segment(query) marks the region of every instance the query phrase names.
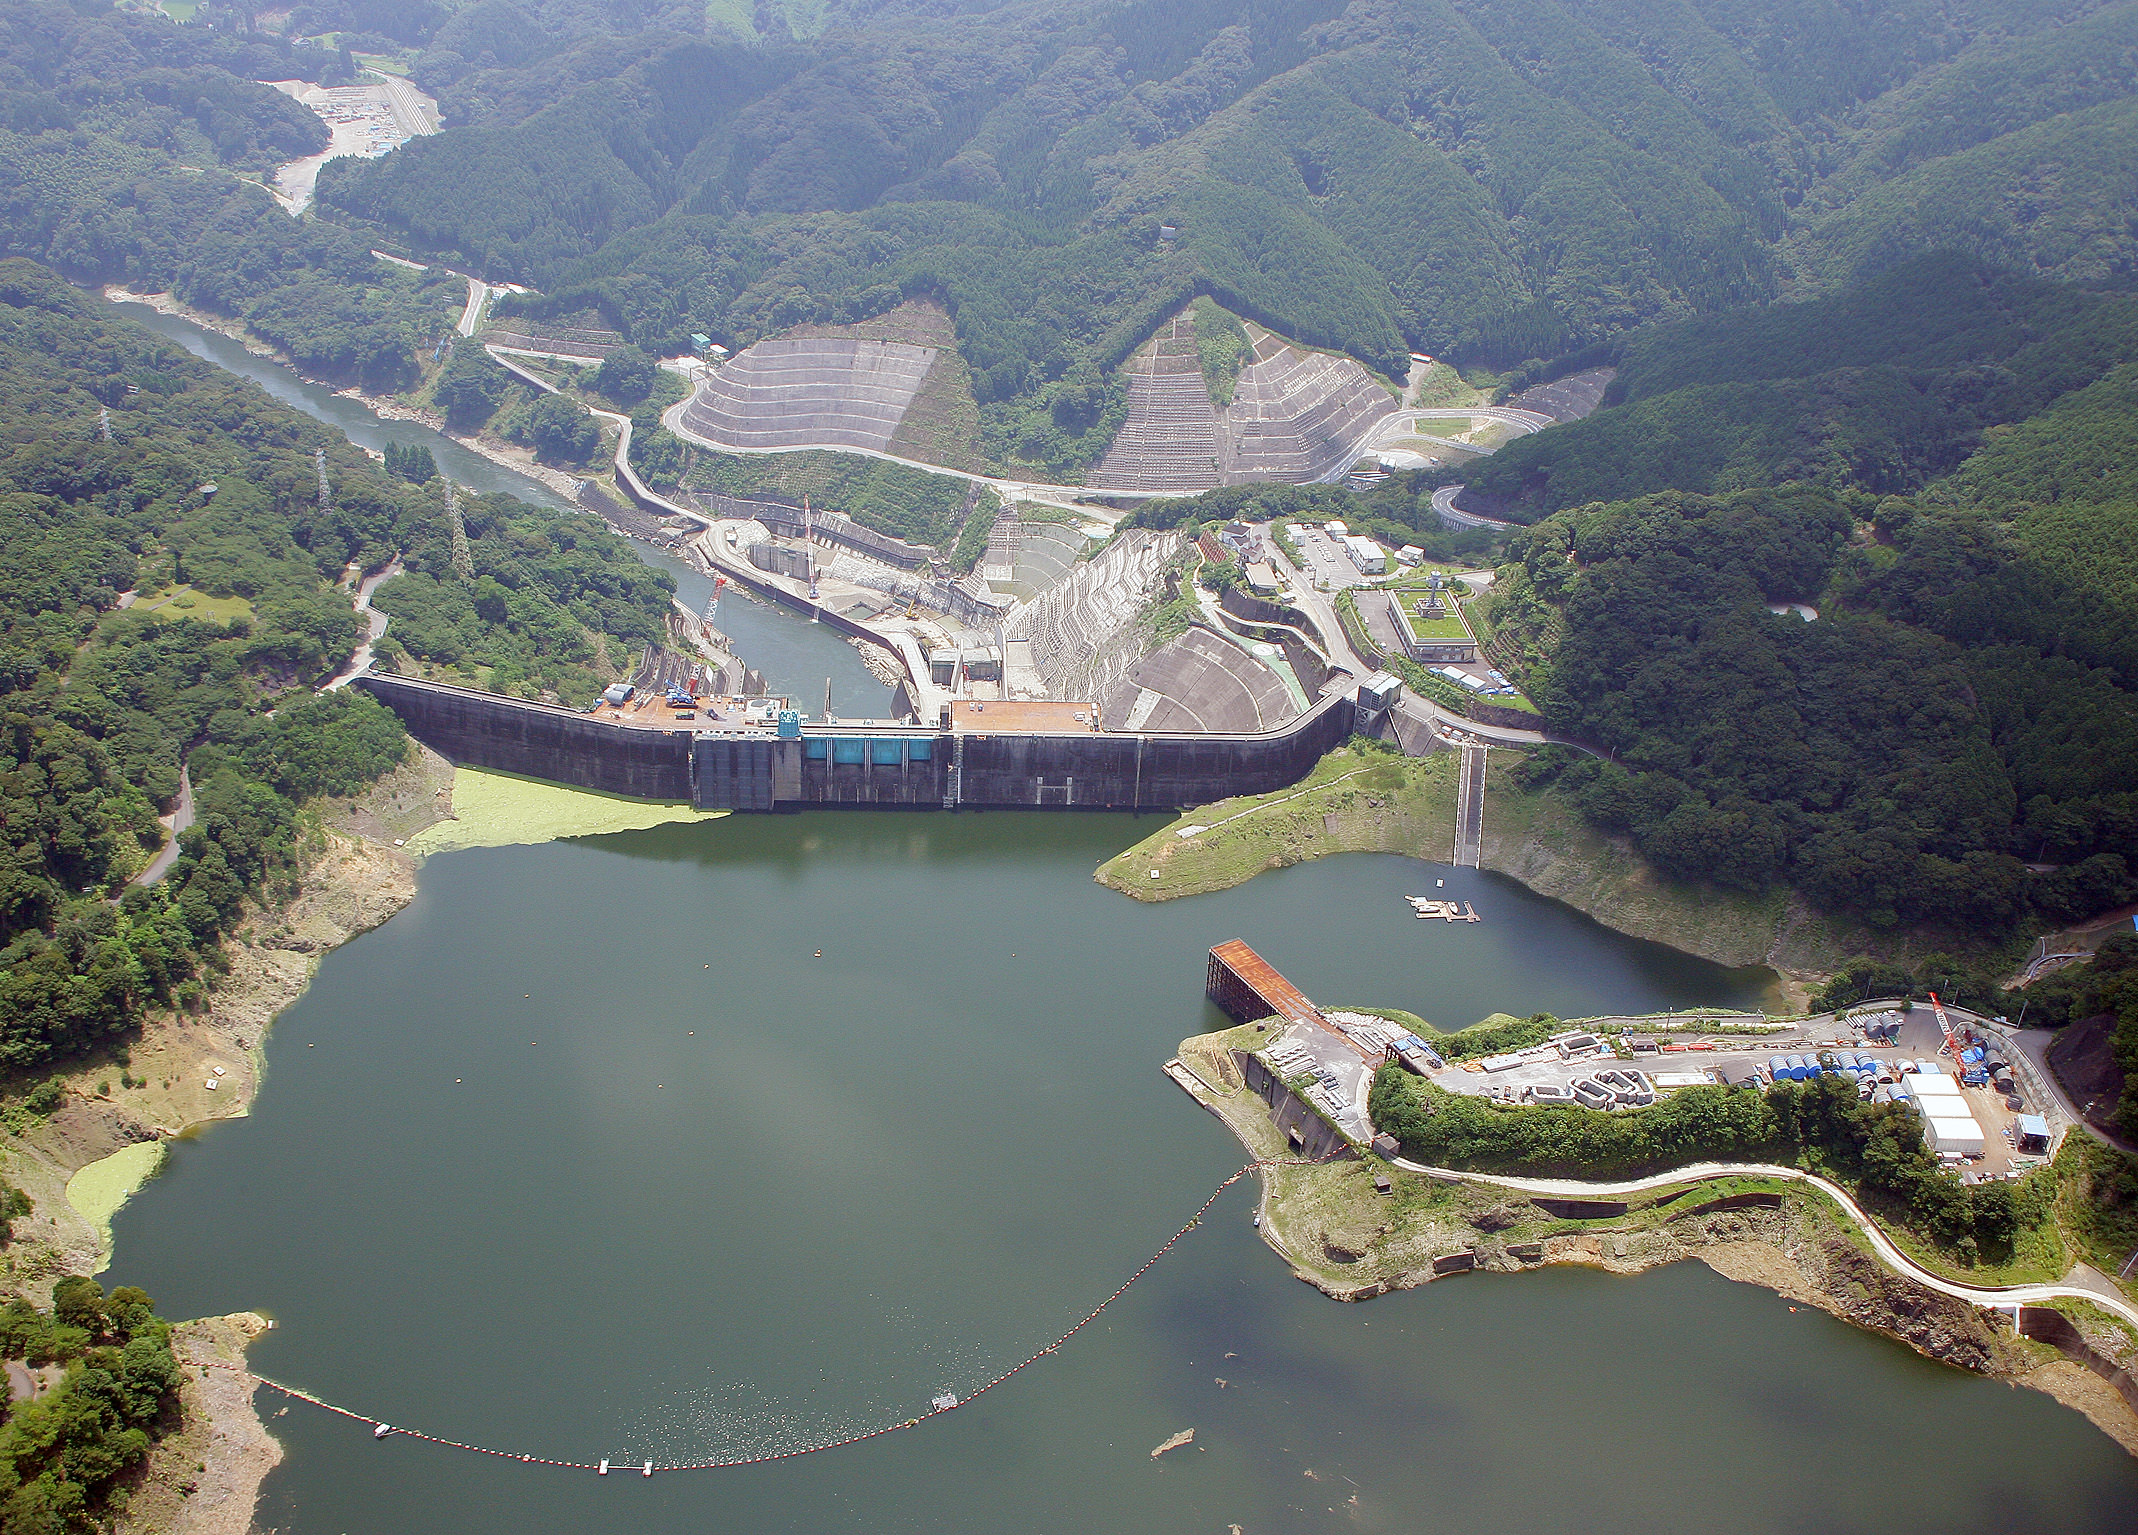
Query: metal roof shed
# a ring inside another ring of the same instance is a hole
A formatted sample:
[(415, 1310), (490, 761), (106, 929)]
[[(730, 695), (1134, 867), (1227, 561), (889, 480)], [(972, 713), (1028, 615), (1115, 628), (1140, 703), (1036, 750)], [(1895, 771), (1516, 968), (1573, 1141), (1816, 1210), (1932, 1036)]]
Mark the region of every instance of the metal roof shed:
[(2022, 1150), (2045, 1149), (2050, 1137), (2050, 1130), (2045, 1117), (2040, 1115), (2022, 1114), (2016, 1118), (2016, 1132)]
[(1970, 1114), (1964, 1118), (1940, 1117), (1925, 1120), (1926, 1139), (1933, 1150), (1942, 1153), (1955, 1153), (1965, 1156), (1981, 1155), (1984, 1149), (1984, 1136), (1979, 1126)]

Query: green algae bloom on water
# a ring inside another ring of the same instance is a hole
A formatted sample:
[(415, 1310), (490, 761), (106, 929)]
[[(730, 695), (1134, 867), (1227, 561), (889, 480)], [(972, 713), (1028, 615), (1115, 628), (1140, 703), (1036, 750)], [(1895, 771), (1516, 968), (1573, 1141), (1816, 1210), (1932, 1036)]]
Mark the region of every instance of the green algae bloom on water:
[(140, 1187), (160, 1171), (167, 1151), (163, 1142), (154, 1140), (133, 1143), (109, 1156), (78, 1169), (64, 1188), (67, 1203), (91, 1225), (98, 1237), (99, 1251), (98, 1272), (109, 1265), (113, 1247), (111, 1221), (119, 1209)]
[(460, 767), (454, 770), (452, 819), (428, 827), (406, 843), (406, 850), (417, 857), (469, 848), (540, 844), (560, 839), (600, 835), (717, 818), (726, 811), (699, 811), (681, 802), (654, 802), (609, 795), (505, 774)]

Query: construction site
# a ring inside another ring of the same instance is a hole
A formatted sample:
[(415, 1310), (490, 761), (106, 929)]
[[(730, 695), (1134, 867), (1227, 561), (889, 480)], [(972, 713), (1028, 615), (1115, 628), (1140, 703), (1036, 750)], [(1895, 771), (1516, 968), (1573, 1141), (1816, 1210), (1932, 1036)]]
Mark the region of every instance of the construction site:
[[(1364, 731), (1422, 753), (1471, 742), (1480, 729), (1535, 742), (1527, 724), (1479, 723), (1403, 693), (1260, 524), (1233, 523), (1220, 535), (1121, 525), (1123, 512), (1074, 490), (996, 480), (939, 465), (947, 445), (970, 441), (970, 383), (946, 312), (912, 299), (869, 322), (798, 330), (692, 372), (694, 390), (663, 413), (663, 424), (700, 448), (724, 453), (841, 452), (890, 457), (950, 478), (895, 472), (923, 486), (903, 517), (862, 516), (731, 478), (657, 494), (631, 469), (627, 431), (619, 432), (614, 492), (634, 505), (628, 514), (590, 484), (581, 501), (693, 566), (742, 600), (764, 600), (847, 637), (892, 694), (873, 719), (834, 718), (831, 697), (773, 699), (711, 618), (678, 608), (666, 639), (589, 711), (493, 696), (434, 682), (372, 674), (358, 680), (452, 762), (712, 809), (768, 810), (809, 805), (1179, 808), (1290, 786), (1347, 737)], [(1229, 406), (1215, 412), (1184, 309), (1130, 361), (1132, 409), (1110, 462), (1180, 450), (1176, 406), (1213, 424), (1211, 473), (1297, 479), (1338, 472), (1393, 412), (1395, 396), (1353, 361), (1312, 352), (1244, 324)], [(1239, 558), (1251, 586), (1208, 591), (1195, 580), (1202, 564)], [(1482, 812), (1482, 773), (1465, 777), (1470, 822)], [(1375, 544), (1368, 564), (1388, 574), (1390, 557)], [(936, 453), (933, 466), (902, 458), (900, 449)], [(598, 316), (545, 319), (552, 332)]]

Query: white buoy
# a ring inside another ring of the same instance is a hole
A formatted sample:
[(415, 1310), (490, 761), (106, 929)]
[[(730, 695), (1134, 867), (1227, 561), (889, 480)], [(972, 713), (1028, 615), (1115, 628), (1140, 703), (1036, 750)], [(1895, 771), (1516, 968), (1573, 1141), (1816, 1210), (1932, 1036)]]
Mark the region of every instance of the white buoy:
[(605, 1458), (599, 1462), (598, 1471), (599, 1475), (606, 1476), (609, 1472), (610, 1461)]
[(642, 1470), (642, 1476), (650, 1478), (653, 1473), (653, 1462), (649, 1459), (643, 1463)]
[(388, 1436), (392, 1431), (391, 1425), (380, 1423), (374, 1428), (374, 1439), (382, 1439)]

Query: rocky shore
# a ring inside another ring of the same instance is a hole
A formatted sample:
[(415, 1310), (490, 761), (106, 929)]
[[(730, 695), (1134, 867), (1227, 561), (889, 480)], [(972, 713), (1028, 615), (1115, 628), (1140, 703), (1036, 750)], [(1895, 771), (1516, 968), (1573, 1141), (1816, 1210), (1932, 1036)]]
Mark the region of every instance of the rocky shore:
[[(1764, 965), (1782, 974), (1789, 1006), (1801, 1006), (1812, 988), (1851, 954), (1879, 952), (1881, 941), (1813, 908), (1786, 890), (1755, 895), (1665, 881), (1626, 840), (1598, 833), (1556, 792), (1524, 790), (1510, 774), (1524, 754), (1510, 748), (1491, 752), (1481, 845), (1481, 867), (1506, 874), (1618, 931), (1728, 966)], [(1100, 867), (1097, 881), (1139, 900), (1158, 901), (1237, 886), (1262, 872), (1345, 851), (1390, 852), (1443, 862), (1451, 856), (1456, 792), (1455, 756), (1444, 750), (1413, 758), (1374, 748), (1338, 747), (1300, 785), (1193, 809)]]

